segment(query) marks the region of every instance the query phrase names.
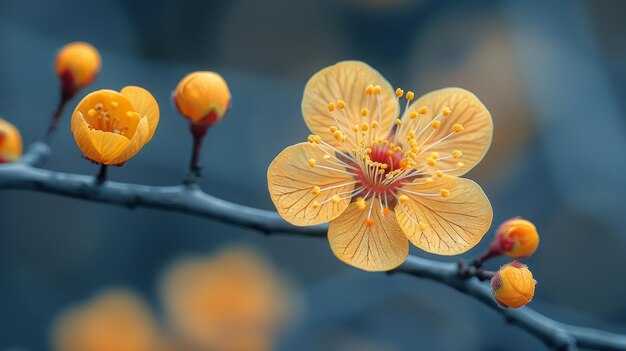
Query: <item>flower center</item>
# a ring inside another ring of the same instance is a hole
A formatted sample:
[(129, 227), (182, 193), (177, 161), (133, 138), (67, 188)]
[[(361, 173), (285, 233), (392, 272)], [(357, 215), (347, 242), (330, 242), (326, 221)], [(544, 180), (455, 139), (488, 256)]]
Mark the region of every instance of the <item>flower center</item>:
[(81, 104), (79, 109), (91, 129), (99, 130), (105, 132), (117, 134), (125, 137), (129, 139), (134, 135), (141, 118), (140, 114), (133, 110), (133, 106), (127, 98), (115, 92), (107, 92), (100, 93)]

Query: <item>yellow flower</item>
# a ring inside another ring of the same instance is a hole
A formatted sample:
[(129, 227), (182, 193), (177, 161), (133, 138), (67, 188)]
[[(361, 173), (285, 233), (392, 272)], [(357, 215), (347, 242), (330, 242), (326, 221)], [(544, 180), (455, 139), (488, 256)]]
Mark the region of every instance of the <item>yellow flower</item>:
[(19, 130), (13, 125), (0, 117), (0, 164), (3, 163), (15, 162), (19, 160), (22, 154), (22, 139)]
[(86, 157), (94, 162), (109, 165), (121, 165), (137, 153), (145, 144), (151, 140), (159, 121), (159, 107), (153, 96), (146, 90), (139, 87), (129, 86), (122, 89), (119, 93), (112, 90), (98, 90), (87, 95), (77, 106), (72, 116), (71, 127), (76, 143)]
[(100, 294), (84, 305), (74, 307), (63, 313), (55, 322), (53, 326), (53, 343), (55, 351), (151, 351), (155, 349), (158, 335), (156, 324), (152, 315), (147, 307), (141, 299), (133, 294), (123, 290), (112, 290)]
[(212, 125), (222, 119), (230, 106), (231, 95), (228, 85), (221, 75), (214, 72), (205, 71), (203, 72), (194, 72), (187, 75), (179, 82), (173, 95), (175, 105), (181, 114), (195, 124), (208, 125)]
[(491, 281), (492, 293), (497, 302), (503, 307), (508, 308), (519, 308), (529, 303), (533, 299), (536, 284), (532, 274), (526, 265), (516, 262), (512, 262), (500, 268)]
[(527, 220), (519, 218), (513, 218), (503, 223), (499, 228), (496, 234), (496, 238), (502, 251), (502, 254), (514, 258), (518, 258), (527, 257), (533, 254), (536, 250), (539, 244), (539, 236), (536, 228), (533, 223)]
[(98, 50), (88, 43), (82, 42), (73, 42), (62, 47), (57, 54), (56, 63), (56, 72), (61, 81), (64, 98), (69, 99), (80, 89), (92, 83), (100, 71), (101, 65), (101, 59)]
[(333, 252), (342, 261), (368, 271), (392, 270), (404, 261), (408, 253), (408, 241), (428, 252), (444, 255), (461, 254), (476, 245), (490, 226), (492, 219), (491, 205), (480, 186), (470, 180), (459, 178), (477, 164), (483, 157), (490, 145), (492, 137), (492, 120), (489, 112), (474, 94), (459, 88), (446, 88), (429, 93), (414, 101), (414, 92), (407, 92), (404, 113), (398, 120), (402, 90), (394, 91), (388, 82), (374, 69), (362, 62), (346, 61), (326, 68), (315, 74), (306, 85), (302, 103), (303, 117), (312, 134), (307, 141), (287, 148), (276, 157), (268, 169), (268, 184), (271, 197), (280, 215), (293, 225), (311, 225), (330, 222), (328, 237)]
[(193, 349), (202, 350), (241, 351), (268, 351), (274, 349), (276, 335), (286, 321), (289, 307), (290, 291), (264, 259), (250, 250), (232, 248), (212, 258), (197, 257), (181, 260), (168, 269), (162, 282), (162, 290), (168, 319), (173, 331), (178, 338)]

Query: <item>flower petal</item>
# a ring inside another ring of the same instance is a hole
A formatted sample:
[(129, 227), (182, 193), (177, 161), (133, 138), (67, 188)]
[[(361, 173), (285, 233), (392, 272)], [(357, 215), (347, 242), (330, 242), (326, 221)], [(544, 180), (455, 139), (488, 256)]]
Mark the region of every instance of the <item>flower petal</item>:
[(81, 112), (77, 110), (73, 114), (71, 122), (71, 129), (74, 135), (75, 140), (78, 146), (87, 158), (95, 162), (109, 164), (108, 161), (115, 157), (128, 146), (129, 140), (124, 136), (112, 133), (105, 132), (98, 130), (90, 129)]
[[(326, 141), (343, 150), (348, 149), (347, 145), (336, 141), (329, 130), (329, 126), (334, 125), (341, 128), (347, 136), (348, 140), (355, 141), (355, 136), (350, 127), (368, 120), (360, 116), (360, 110), (366, 106), (370, 111), (370, 118), (378, 121), (379, 127), (374, 130), (375, 138), (385, 138), (389, 132), (394, 120), (399, 114), (399, 104), (391, 86), (383, 76), (367, 64), (357, 61), (344, 61), (323, 69), (311, 77), (305, 88), (302, 103), (302, 109), (303, 117), (307, 125), (312, 132), (319, 135)], [(376, 97), (371, 95), (368, 107), (365, 89), (369, 84), (381, 86), (382, 90), (380, 96), (382, 118), (378, 112), (378, 106)], [(339, 99), (345, 101), (349, 125), (342, 111), (338, 109), (331, 113), (328, 109), (329, 102), (335, 102)]]
[[(437, 179), (432, 183), (418, 185), (414, 184), (404, 185), (398, 192), (399, 196), (406, 195), (410, 200), (406, 203), (398, 202), (395, 208), (396, 217), (402, 229), (412, 243), (418, 247), (428, 252), (443, 255), (454, 255), (463, 253), (475, 246), (488, 230), (491, 224), (493, 215), (490, 202), (479, 185), (468, 179), (445, 176)], [(449, 191), (449, 197), (437, 196), (427, 196), (412, 194), (407, 191), (429, 194), (439, 194), (442, 188)]]
[[(333, 165), (324, 160), (325, 153), (316, 145), (308, 143), (300, 143), (287, 148), (276, 157), (270, 165), (267, 174), (270, 194), (279, 214), (290, 223), (301, 226), (318, 224), (327, 222), (337, 217), (348, 207), (350, 200), (344, 199), (335, 204), (333, 200), (323, 204), (325, 200), (329, 200), (335, 195), (352, 191), (355, 183), (351, 175), (345, 173), (345, 169), (341, 167), (342, 172), (329, 170), (318, 167), (310, 167), (308, 160), (315, 159), (317, 164), (340, 170), (340, 166)], [(311, 191), (317, 186), (323, 190), (317, 196)], [(323, 205), (314, 208), (314, 200)], [(326, 190), (322, 189), (336, 185), (336, 188)]]
[[(408, 254), (409, 247), (407, 237), (403, 232), (393, 214), (383, 215), (378, 201), (369, 199), (366, 203), (366, 209), (361, 209), (356, 203), (352, 203), (344, 213), (330, 223), (328, 237), (331, 248), (336, 257), (348, 264), (367, 271), (387, 271), (395, 268), (404, 262)], [(371, 216), (373, 223), (370, 227), (366, 223), (368, 216), (371, 201), (374, 201)]]
[(121, 164), (125, 162), (136, 154), (149, 140), (151, 136), (150, 134), (151, 132), (149, 125), (149, 121), (146, 117), (142, 117), (137, 126), (135, 133), (126, 147), (121, 153), (107, 163), (113, 165)]
[[(440, 169), (456, 169), (459, 161), (463, 162), (463, 166), (456, 170), (448, 172), (449, 175), (460, 176), (466, 173), (483, 159), (492, 141), (493, 123), (490, 113), (480, 100), (473, 93), (461, 88), (444, 88), (424, 95), (412, 104), (402, 117), (402, 125), (399, 130), (397, 140), (404, 141), (407, 134), (411, 130), (415, 130), (417, 146), (424, 144), (421, 148), (424, 159), (433, 152), (437, 152), (442, 157), (451, 155), (454, 150), (460, 150), (463, 155), (459, 158), (451, 158), (438, 161), (436, 166)], [(412, 111), (416, 111), (425, 106), (429, 112), (414, 119), (409, 118)], [(437, 119), (442, 124), (430, 135), (433, 129), (429, 126), (436, 115), (440, 115)], [(438, 141), (452, 133), (456, 124), (462, 125), (464, 129), (442, 141)], [(442, 116), (441, 112), (446, 107), (452, 111), (448, 116)], [(426, 127), (425, 131), (419, 136), (419, 132)]]
[(123, 88), (120, 93), (129, 99), (133, 105), (135, 111), (139, 113), (141, 117), (146, 117), (148, 121), (149, 131), (148, 136), (145, 142), (150, 141), (158, 125), (160, 115), (159, 106), (157, 102), (150, 92), (140, 87), (134, 86), (128, 86)]

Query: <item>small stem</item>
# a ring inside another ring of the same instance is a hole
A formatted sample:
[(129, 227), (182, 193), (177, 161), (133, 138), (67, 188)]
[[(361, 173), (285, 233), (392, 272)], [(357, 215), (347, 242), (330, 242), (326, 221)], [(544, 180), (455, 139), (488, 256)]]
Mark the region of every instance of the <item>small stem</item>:
[(201, 172), (202, 166), (200, 162), (201, 147), (204, 137), (209, 129), (208, 125), (190, 123), (190, 129), (193, 139), (190, 167), (189, 181), (194, 182), (201, 176)]
[(482, 269), (476, 266), (472, 263), (468, 265), (462, 260), (458, 260), (458, 277), (462, 279), (467, 279), (472, 277), (476, 277), (480, 281), (490, 280), (495, 274), (495, 272), (490, 271)]
[(56, 128), (61, 117), (63, 111), (69, 99), (63, 95), (60, 99), (56, 109), (51, 119), (47, 132), (46, 131), (45, 141), (49, 143), (51, 136), (53, 132)]
[(502, 254), (502, 250), (499, 243), (496, 238), (493, 243), (489, 246), (488, 250), (482, 255), (471, 262), (470, 265), (479, 268), (481, 267), (483, 263), (492, 258), (500, 256)]
[(100, 164), (100, 168), (98, 173), (96, 177), (96, 183), (98, 184), (102, 184), (107, 180), (108, 166), (105, 164)]

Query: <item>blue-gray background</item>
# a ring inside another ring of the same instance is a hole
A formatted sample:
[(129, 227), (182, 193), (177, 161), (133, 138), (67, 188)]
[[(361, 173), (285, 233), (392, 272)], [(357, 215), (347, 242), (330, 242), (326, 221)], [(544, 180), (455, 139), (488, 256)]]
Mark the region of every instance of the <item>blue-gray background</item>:
[[(103, 71), (90, 89), (140, 85), (152, 91), (162, 106), (161, 121), (153, 140), (123, 168), (110, 170), (114, 180), (157, 185), (178, 183), (186, 171), (190, 141), (186, 123), (171, 109), (170, 94), (180, 78), (192, 70), (215, 70), (228, 80), (233, 96), (231, 113), (210, 133), (203, 150), (205, 176), (201, 184), (208, 193), (239, 203), (271, 209), (264, 176), (268, 163), (286, 146), (302, 140), (308, 135), (299, 110), (304, 82), (319, 69), (343, 59), (362, 59), (378, 69), (392, 84), (420, 94), (445, 86), (462, 86), (476, 93), (492, 112), (495, 126), (494, 143), (485, 160), (468, 175), (482, 185), (494, 205), (494, 225), (517, 214), (535, 221), (541, 234), (541, 249), (527, 261), (539, 283), (532, 307), (562, 321), (626, 332), (626, 231), (624, 227), (626, 184), (626, 36), (626, 3), (619, 1), (473, 1), (333, 0), (301, 1), (280, 0), (166, 1), (0, 0), (0, 115), (20, 127), (26, 144), (41, 138), (58, 96), (58, 83), (53, 71), (53, 58), (60, 45), (77, 40), (89, 41), (101, 50)], [(241, 243), (261, 249), (302, 291), (305, 303), (303, 317), (282, 336), (279, 350), (540, 350), (545, 347), (528, 334), (509, 325), (495, 312), (444, 286), (403, 276), (365, 273), (342, 264), (333, 257), (326, 241), (294, 237), (264, 237), (248, 230), (183, 215), (143, 209), (133, 210), (28, 192), (2, 191), (0, 195), (0, 351), (15, 346), (37, 351), (49, 349), (49, 324), (59, 311), (105, 287), (124, 285), (141, 292), (159, 310), (156, 284), (164, 265), (183, 254), (209, 252), (228, 244)], [(55, 151), (45, 166), (53, 170), (90, 174), (97, 169), (82, 159), (70, 133), (67, 112), (51, 146)], [(464, 257), (479, 253), (487, 244), (487, 239)]]

